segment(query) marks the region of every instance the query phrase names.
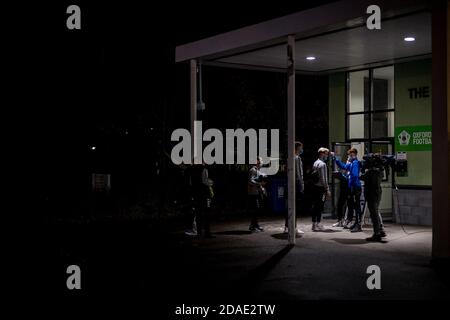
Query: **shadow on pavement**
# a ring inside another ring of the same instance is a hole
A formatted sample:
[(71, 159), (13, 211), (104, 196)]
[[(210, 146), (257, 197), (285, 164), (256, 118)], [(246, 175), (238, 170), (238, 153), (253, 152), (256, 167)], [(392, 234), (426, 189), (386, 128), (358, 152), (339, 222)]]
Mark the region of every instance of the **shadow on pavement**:
[(325, 229), (321, 231), (317, 231), (315, 232), (322, 233), (337, 233), (342, 232), (342, 230), (326, 229)]
[[(288, 238), (288, 233), (279, 233), (271, 235), (273, 238), (281, 240), (287, 240)], [(300, 235), (296, 235), (296, 238), (302, 238), (302, 236)]]
[(248, 230), (232, 230), (228, 231), (216, 232), (213, 234), (220, 235), (245, 235), (252, 234), (252, 232)]
[(329, 239), (342, 244), (351, 245), (368, 244), (369, 242), (364, 239), (348, 239), (332, 238), (334, 239)]
[(267, 260), (262, 264), (249, 272), (249, 276), (244, 282), (244, 286), (251, 289), (255, 289), (269, 273), (287, 254), (294, 246), (292, 245), (287, 245)]

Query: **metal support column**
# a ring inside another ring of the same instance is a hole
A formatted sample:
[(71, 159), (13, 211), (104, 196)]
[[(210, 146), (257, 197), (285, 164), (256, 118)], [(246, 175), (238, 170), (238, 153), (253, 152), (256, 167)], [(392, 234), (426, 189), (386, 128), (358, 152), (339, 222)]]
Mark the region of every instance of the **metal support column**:
[(433, 3), (432, 14), (432, 126), (433, 130), (432, 153), (432, 224), (433, 228), (432, 241), (432, 253), (433, 263), (437, 264), (442, 263), (448, 266), (450, 263), (450, 172), (449, 168), (450, 154), (450, 109), (449, 88), (448, 84), (449, 78), (448, 72), (449, 68), (449, 50), (448, 45), (450, 30), (450, 5), (445, 1), (437, 1)]
[(194, 159), (196, 158), (196, 149), (195, 140), (196, 142), (195, 135), (195, 128), (194, 124), (197, 119), (197, 61), (193, 58), (190, 62), (190, 115), (191, 149), (191, 155), (192, 163), (195, 163)]
[(287, 64), (288, 81), (287, 100), (288, 114), (287, 119), (288, 123), (287, 127), (288, 133), (288, 144), (287, 167), (288, 182), (287, 186), (288, 190), (288, 228), (289, 232), (288, 236), (289, 244), (294, 245), (296, 238), (296, 211), (295, 170), (295, 108), (295, 38), (292, 34), (288, 36), (287, 52), (288, 66)]

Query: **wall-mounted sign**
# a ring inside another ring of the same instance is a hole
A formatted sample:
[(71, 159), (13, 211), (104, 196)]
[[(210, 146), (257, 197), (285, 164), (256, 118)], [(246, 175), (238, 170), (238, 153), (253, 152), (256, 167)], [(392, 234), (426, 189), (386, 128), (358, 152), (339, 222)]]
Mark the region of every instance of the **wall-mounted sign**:
[(93, 173), (92, 176), (92, 191), (97, 192), (109, 192), (111, 188), (111, 175), (109, 174), (97, 174)]
[(409, 97), (410, 99), (429, 98), (430, 96), (430, 87), (428, 86), (423, 86), (425, 87), (412, 88), (408, 88), (409, 93)]
[(406, 161), (407, 159), (407, 152), (401, 151), (402, 152), (397, 152), (396, 160), (399, 161), (399, 160), (402, 161)]
[(395, 131), (396, 151), (432, 151), (432, 126), (409, 126), (407, 127), (397, 127)]
[(408, 167), (407, 156), (407, 152), (401, 151), (397, 152), (397, 153), (395, 165), (395, 170), (397, 177), (407, 177), (408, 175)]

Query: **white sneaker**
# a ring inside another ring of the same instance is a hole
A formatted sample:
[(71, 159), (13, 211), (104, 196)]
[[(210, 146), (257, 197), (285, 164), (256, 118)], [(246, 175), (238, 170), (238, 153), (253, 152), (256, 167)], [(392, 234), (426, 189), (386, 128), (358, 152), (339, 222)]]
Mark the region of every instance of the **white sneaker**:
[(318, 231), (317, 227), (317, 223), (314, 222), (312, 225), (312, 231)]
[(196, 236), (198, 235), (196, 230), (187, 230), (186, 232), (185, 230), (185, 235), (190, 236)]
[[(305, 232), (300, 229), (297, 229), (296, 231), (296, 235), (303, 235)], [(284, 234), (288, 234), (289, 232), (289, 231), (288, 227), (285, 227), (284, 230)]]
[(324, 231), (325, 230), (324, 226), (319, 223), (317, 223), (316, 226), (317, 231)]
[(344, 224), (342, 220), (340, 220), (331, 226), (335, 227), (344, 227)]

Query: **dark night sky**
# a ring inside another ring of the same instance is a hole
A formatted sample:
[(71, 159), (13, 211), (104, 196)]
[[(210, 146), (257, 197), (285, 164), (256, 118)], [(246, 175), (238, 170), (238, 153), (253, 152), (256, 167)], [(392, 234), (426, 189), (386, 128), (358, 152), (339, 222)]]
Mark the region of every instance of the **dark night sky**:
[[(223, 6), (216, 3), (183, 2), (179, 4), (149, 5), (145, 6), (128, 2), (109, 2), (97, 3), (79, 1), (82, 12), (82, 30), (76, 32), (67, 30), (65, 25), (67, 1), (57, 4), (39, 4), (38, 10), (44, 14), (36, 16), (39, 20), (36, 28), (29, 33), (34, 35), (28, 54), (30, 66), (37, 71), (32, 79), (39, 97), (46, 100), (45, 105), (68, 120), (80, 117), (85, 120), (96, 119), (88, 115), (95, 115), (102, 118), (115, 111), (125, 118), (136, 110), (148, 109), (152, 105), (162, 96), (180, 96), (177, 85), (184, 86), (188, 77), (184, 71), (185, 66), (174, 65), (174, 53), (176, 45), (192, 41), (283, 15), (313, 6), (322, 4), (327, 1), (293, 1), (277, 2), (270, 5), (262, 5), (258, 2), (227, 1)], [(61, 99), (66, 106), (61, 107)]]
[[(167, 145), (167, 139), (174, 128), (188, 125), (189, 89), (187, 65), (174, 65), (175, 46), (329, 2), (325, 1), (279, 1), (269, 4), (253, 1), (204, 2), (154, 3), (123, 2), (59, 1), (52, 4), (40, 3), (22, 7), (20, 16), (12, 25), (24, 30), (24, 36), (14, 38), (24, 48), (19, 55), (23, 63), (19, 65), (15, 77), (27, 90), (18, 94), (18, 104), (26, 110), (31, 132), (26, 138), (30, 143), (29, 153), (39, 155), (32, 164), (40, 175), (37, 181), (53, 184), (67, 174), (87, 173), (94, 168), (111, 171), (112, 162), (126, 168), (137, 166), (126, 162), (131, 158), (147, 159), (157, 153), (158, 140)], [(248, 90), (245, 94), (251, 102), (261, 103), (270, 116), (270, 107), (284, 107), (283, 75), (265, 74), (220, 70), (206, 70), (205, 75), (205, 96), (211, 124), (233, 127), (235, 123), (230, 115), (223, 124), (216, 122), (224, 115), (239, 114), (239, 101), (242, 88), (229, 83), (240, 80)], [(71, 4), (79, 4), (82, 12), (82, 31), (69, 31), (66, 27), (66, 7)], [(298, 101), (315, 105), (314, 94), (310, 87), (301, 89)], [(88, 146), (98, 145), (97, 153), (104, 156), (93, 158)], [(306, 79), (310, 83), (315, 83), (323, 88), (326, 83), (325, 79)], [(261, 98), (254, 98), (262, 91), (268, 93)], [(228, 105), (235, 110), (223, 113)], [(277, 121), (282, 121), (283, 113), (278, 113)], [(125, 129), (130, 133), (124, 137)], [(150, 133), (148, 128), (156, 128)], [(221, 95), (229, 97), (222, 100)]]

